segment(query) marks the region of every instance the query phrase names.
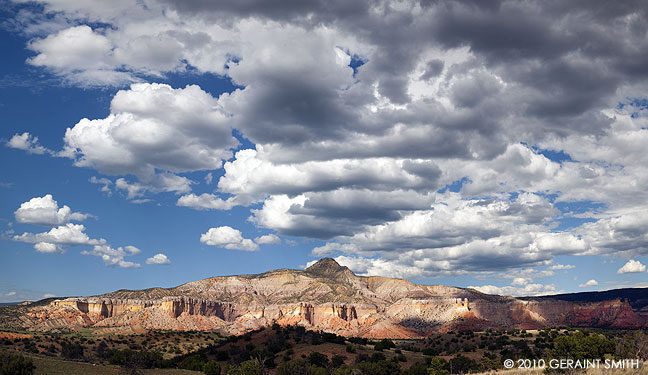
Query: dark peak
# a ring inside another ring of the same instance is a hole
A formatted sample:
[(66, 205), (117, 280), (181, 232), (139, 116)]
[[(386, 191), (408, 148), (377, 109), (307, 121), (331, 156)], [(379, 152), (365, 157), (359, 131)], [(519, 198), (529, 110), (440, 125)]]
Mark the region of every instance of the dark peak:
[(330, 258), (322, 258), (314, 264), (307, 268), (306, 267), (306, 272), (307, 272), (319, 275), (331, 275), (338, 274), (345, 271), (351, 272), (348, 268), (337, 263), (334, 259)]

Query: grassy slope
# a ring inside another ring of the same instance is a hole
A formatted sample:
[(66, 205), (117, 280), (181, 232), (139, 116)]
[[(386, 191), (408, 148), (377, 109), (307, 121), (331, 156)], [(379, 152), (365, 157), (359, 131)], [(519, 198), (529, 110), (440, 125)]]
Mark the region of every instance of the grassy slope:
[[(35, 375), (113, 375), (122, 374), (117, 366), (102, 366), (79, 362), (67, 361), (59, 359), (30, 356), (33, 360), (36, 367)], [(198, 372), (176, 369), (152, 369), (150, 370), (145, 370), (143, 374), (180, 375), (191, 375), (202, 374)]]

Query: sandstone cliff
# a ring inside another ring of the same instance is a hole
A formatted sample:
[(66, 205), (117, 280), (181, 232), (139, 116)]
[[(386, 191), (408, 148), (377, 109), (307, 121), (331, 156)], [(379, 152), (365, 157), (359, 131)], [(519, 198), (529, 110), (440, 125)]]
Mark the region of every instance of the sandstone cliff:
[(216, 277), (189, 283), (170, 289), (156, 288), (136, 291), (122, 290), (98, 296), (55, 300), (46, 305), (24, 307), (22, 314), (1, 324), (37, 331), (91, 327), (103, 327), (104, 331), (117, 330), (169, 329), (174, 330), (217, 330), (227, 334), (236, 334), (276, 323), (282, 325), (298, 325), (348, 336), (407, 338), (425, 336), (437, 331), (495, 328), (536, 328), (562, 326), (628, 328), (648, 327), (648, 319), (630, 306), (627, 300), (612, 300), (589, 302), (575, 302), (549, 298), (535, 299), (520, 299), (483, 294), (475, 290), (440, 286), (416, 285), (405, 280), (376, 277), (355, 276), (348, 268), (338, 265), (333, 259), (325, 258), (305, 270), (277, 270), (255, 275)]

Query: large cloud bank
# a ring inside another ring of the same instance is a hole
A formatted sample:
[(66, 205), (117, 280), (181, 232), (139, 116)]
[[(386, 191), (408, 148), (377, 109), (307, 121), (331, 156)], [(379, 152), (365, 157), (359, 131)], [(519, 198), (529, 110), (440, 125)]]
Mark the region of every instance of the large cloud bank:
[[(243, 2), (120, 0), (104, 6), (93, 1), (43, 1), (48, 28), (28, 25), (39, 32), (27, 47), (34, 52), (28, 63), (52, 72), (70, 85), (123, 87), (113, 98), (110, 115), (102, 119), (83, 119), (68, 129), (60, 156), (72, 157), (76, 164), (117, 178), (114, 186), (133, 198), (164, 192), (182, 194), (177, 205), (201, 209), (225, 210), (257, 203), (250, 221), (277, 234), (328, 240), (326, 245), (313, 249), (314, 255), (343, 254), (349, 263), (382, 274), (416, 277), (549, 265), (557, 255), (611, 254), (629, 258), (648, 254), (648, 190), (646, 98), (648, 68), (647, 9), (642, 2), (565, 1), (455, 1), (445, 2), (247, 1)], [(216, 97), (197, 86), (178, 88), (152, 83), (154, 77), (190, 69), (198, 74), (214, 74), (229, 78), (239, 89)], [(257, 244), (222, 226), (203, 236), (203, 243), (254, 251)], [(224, 169), (215, 192), (200, 193), (184, 172), (218, 171)], [(21, 134), (9, 146), (44, 154), (30, 134)], [(239, 150), (233, 129), (251, 141), (256, 148)], [(66, 212), (53, 211), (48, 223), (64, 224)]]

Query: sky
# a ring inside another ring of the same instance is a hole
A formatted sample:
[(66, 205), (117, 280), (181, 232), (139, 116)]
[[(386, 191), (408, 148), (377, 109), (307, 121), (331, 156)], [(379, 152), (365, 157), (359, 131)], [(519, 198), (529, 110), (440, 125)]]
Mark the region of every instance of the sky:
[(323, 257), (332, 257), (358, 274), (404, 278), (417, 283), (472, 287), (487, 293), (521, 296), (648, 286), (648, 16), (648, 9), (642, 1), (410, 1), (272, 0), (228, 1), (188, 0), (42, 1), (0, 0), (0, 121), (0, 303), (56, 296), (94, 295), (124, 288), (171, 287), (212, 276), (257, 273), (279, 268), (301, 269)]

